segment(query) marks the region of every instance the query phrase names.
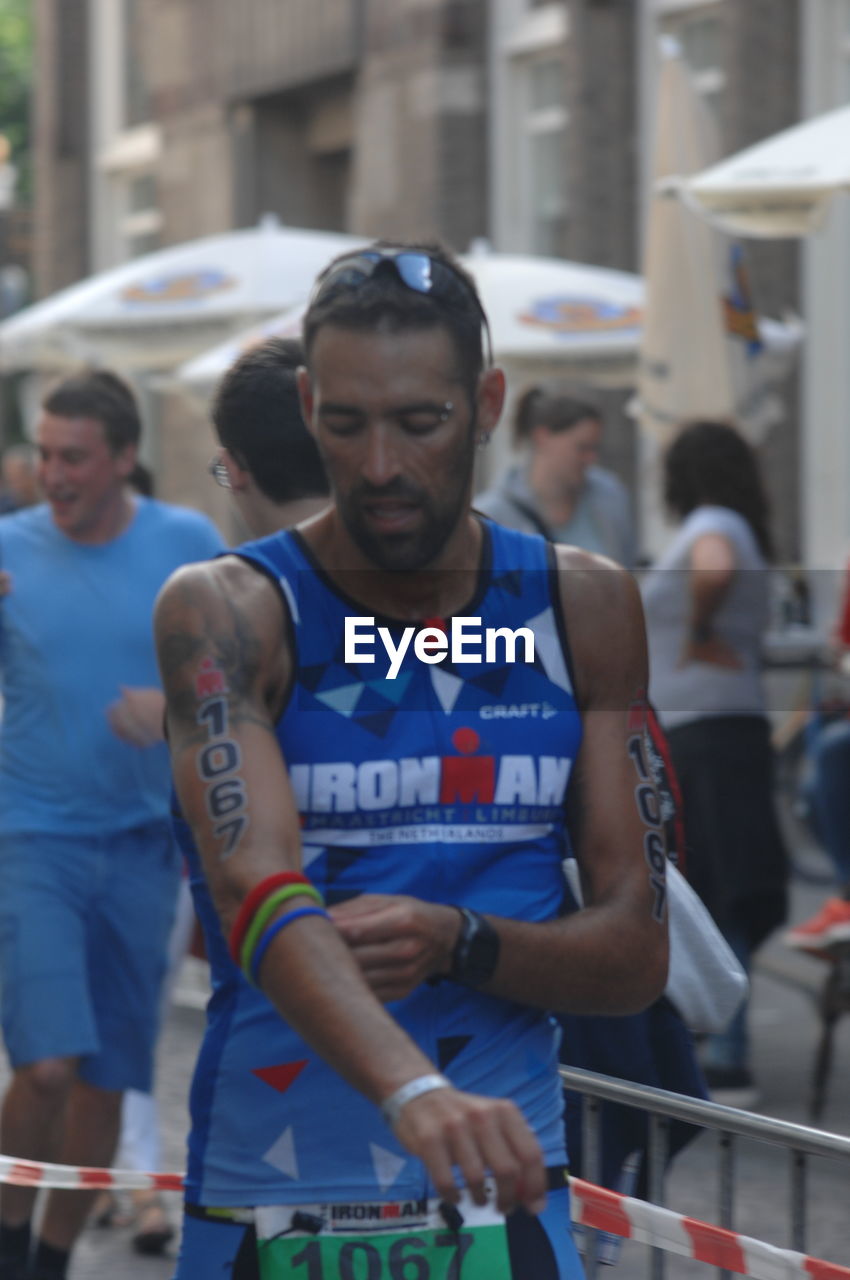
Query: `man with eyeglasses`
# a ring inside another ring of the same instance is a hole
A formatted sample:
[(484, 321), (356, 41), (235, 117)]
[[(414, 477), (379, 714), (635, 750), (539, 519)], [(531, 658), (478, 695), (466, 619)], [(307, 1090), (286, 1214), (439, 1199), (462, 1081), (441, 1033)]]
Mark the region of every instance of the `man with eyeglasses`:
[(216, 390), (210, 414), (221, 446), (208, 467), (217, 484), (231, 491), (239, 516), (254, 537), (264, 536), (296, 524), (328, 507), (328, 482), (314, 439), (302, 419), (295, 373), (304, 360), (300, 341), (272, 337), (246, 350), (226, 372)]
[[(582, 1274), (570, 1233), (554, 1011), (630, 1013), (648, 1005), (664, 988), (667, 955), (660, 812), (644, 748), (646, 660), (640, 604), (629, 576), (599, 558), (491, 524), (470, 511), (474, 452), (498, 423), (504, 376), (491, 362), (486, 319), (472, 281), (440, 248), (381, 244), (337, 260), (320, 276), (305, 317), (301, 400), (331, 480), (332, 507), (303, 528), (259, 540), (208, 567), (178, 573), (160, 597), (156, 625), (176, 786), (197, 846), (193, 867), (217, 985), (195, 1081), (183, 1245), (176, 1278), (291, 1275), (537, 1280), (572, 1280)], [(352, 655), (345, 640), (352, 619), (373, 628), (401, 659), (398, 677), (390, 679), (380, 646)], [(580, 860), (586, 908), (566, 918), (561, 860), (571, 846)], [(496, 655), (451, 652), (470, 619), (505, 642)], [(533, 636), (533, 657), (508, 656), (508, 633)]]
[[(13, 1071), (2, 1105), (2, 1150), (6, 1155), (86, 1166), (109, 1165), (115, 1147), (123, 1089), (150, 1089), (161, 980), (179, 876), (179, 858), (170, 827), (168, 757), (162, 735), (163, 703), (150, 624), (154, 600), (162, 584), (178, 566), (216, 554), (223, 542), (206, 516), (136, 495), (131, 488), (141, 427), (134, 396), (122, 380), (107, 371), (85, 371), (50, 388), (36, 428), (39, 477), (46, 501), (0, 520), (0, 564), (4, 570), (0, 611), (0, 671), (5, 707), (0, 756), (0, 961), (3, 1037)], [(91, 1194), (75, 1191), (51, 1191), (31, 1249), (30, 1222), (36, 1188), (6, 1186), (0, 1220), (0, 1280), (60, 1280), (91, 1205)]]

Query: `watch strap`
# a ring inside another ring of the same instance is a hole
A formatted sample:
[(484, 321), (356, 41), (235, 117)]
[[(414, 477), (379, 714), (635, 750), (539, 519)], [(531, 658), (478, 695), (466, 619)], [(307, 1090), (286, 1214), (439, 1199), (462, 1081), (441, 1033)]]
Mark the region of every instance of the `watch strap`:
[(469, 907), (457, 907), (462, 919), (460, 932), (453, 951), (449, 977), (454, 981), (470, 986), (480, 986), (489, 981), (495, 972), (499, 960), (500, 940), (496, 928), (483, 916)]

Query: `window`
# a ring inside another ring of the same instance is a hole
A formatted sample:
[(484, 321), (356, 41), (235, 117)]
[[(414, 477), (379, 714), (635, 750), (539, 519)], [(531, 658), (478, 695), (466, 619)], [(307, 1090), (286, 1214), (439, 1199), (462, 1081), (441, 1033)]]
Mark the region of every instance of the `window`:
[(102, 269), (159, 247), (162, 218), (158, 200), (157, 170), (162, 141), (157, 127), (152, 121), (152, 103), (146, 82), (142, 0), (91, 0), (92, 97), (90, 123), (93, 146), (91, 257), (94, 269)]
[(560, 256), (565, 252), (568, 213), (566, 163), (566, 132), (567, 126), (565, 49), (568, 36), (568, 6), (551, 0), (494, 0), (492, 13), (491, 76), (491, 224), (494, 243), (500, 250)]
[(124, 205), (123, 214), (120, 218), (120, 229), (125, 245), (127, 257), (133, 258), (160, 248), (160, 231), (162, 219), (158, 207), (157, 182), (154, 172), (137, 172), (119, 180), (122, 188), (118, 198), (123, 198)]
[(126, 128), (142, 124), (150, 120), (152, 113), (151, 101), (144, 71), (144, 51), (142, 43), (141, 6), (138, 0), (123, 0), (122, 23), (123, 27), (124, 83), (123, 123)]
[(529, 249), (535, 253), (557, 256), (564, 251), (567, 214), (565, 164), (565, 137), (567, 114), (564, 102), (565, 67), (562, 59), (545, 56), (528, 62), (518, 73), (524, 78), (525, 111), (521, 127), (524, 135), (521, 144), (524, 154), (520, 160), (521, 179), (526, 195), (524, 218)]
[(659, 30), (675, 37), (681, 44), (685, 59), (692, 73), (694, 84), (708, 105), (715, 123), (720, 124), (720, 101), (725, 85), (725, 74), (723, 70), (722, 21), (717, 0), (707, 3), (685, 4), (661, 0), (659, 4)]
[(279, 93), (255, 99), (251, 105), (254, 134), (250, 175), (238, 194), (241, 222), (251, 224), (268, 211), (277, 214), (285, 224), (340, 231), (348, 225), (348, 198), (352, 158), (352, 83), (348, 76), (298, 91)]

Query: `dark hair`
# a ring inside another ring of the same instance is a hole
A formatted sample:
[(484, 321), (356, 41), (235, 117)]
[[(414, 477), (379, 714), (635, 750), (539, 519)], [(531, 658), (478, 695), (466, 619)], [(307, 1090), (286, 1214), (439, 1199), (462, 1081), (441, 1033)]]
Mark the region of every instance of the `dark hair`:
[(535, 428), (542, 425), (554, 432), (563, 432), (588, 419), (601, 423), (601, 411), (587, 402), (577, 399), (556, 387), (545, 389), (539, 386), (533, 386), (524, 391), (517, 402), (514, 414), (513, 429), (514, 443), (519, 445), (529, 440)]
[(685, 424), (667, 450), (664, 467), (664, 496), (666, 504), (676, 516), (683, 518), (699, 506), (709, 504), (729, 508), (746, 519), (764, 556), (769, 559), (773, 557), (773, 546), (769, 528), (769, 506), (760, 475), (755, 452), (736, 429), (729, 424), (715, 421), (695, 421)]
[(87, 370), (78, 374), (65, 378), (48, 389), (41, 406), (47, 412), (64, 418), (90, 418), (102, 423), (108, 444), (115, 454), (127, 447), (138, 444), (141, 434), (141, 422), (135, 397), (129, 386), (117, 375), (107, 370)]
[(212, 417), (219, 440), (250, 473), (261, 492), (276, 503), (328, 494), (328, 482), (316, 444), (302, 417), (295, 372), (305, 362), (300, 342), (291, 339), (271, 338), (244, 352), (221, 379), (212, 404)]
[(303, 340), (308, 365), (318, 329), (327, 325), (356, 331), (381, 330), (388, 332), (445, 327), (453, 339), (463, 380), (474, 386), (484, 366), (483, 337), (484, 314), (475, 283), (470, 275), (445, 247), (436, 242), (402, 242), (378, 240), (363, 250), (395, 250), (426, 254), (433, 262), (442, 264), (457, 278), (458, 286), (450, 298), (436, 292), (422, 293), (406, 285), (398, 275), (391, 258), (376, 264), (373, 274), (356, 286), (342, 283), (325, 297), (321, 296), (322, 283), (341, 262), (357, 256), (349, 251), (335, 258), (320, 275), (303, 321)]
[(144, 463), (137, 461), (132, 471), (127, 479), (127, 483), (140, 495), (146, 497), (155, 497), (155, 483), (153, 473)]

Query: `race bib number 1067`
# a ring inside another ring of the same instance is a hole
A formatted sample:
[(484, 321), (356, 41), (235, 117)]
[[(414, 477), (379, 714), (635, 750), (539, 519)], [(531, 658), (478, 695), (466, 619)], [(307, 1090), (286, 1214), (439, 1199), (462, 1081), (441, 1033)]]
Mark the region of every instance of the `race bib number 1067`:
[(504, 1219), (486, 1224), (465, 1225), (457, 1231), (425, 1226), (398, 1231), (381, 1231), (365, 1234), (284, 1235), (269, 1239), (262, 1239), (262, 1222), (258, 1220), (258, 1250), (262, 1280), (510, 1280), (511, 1270)]

